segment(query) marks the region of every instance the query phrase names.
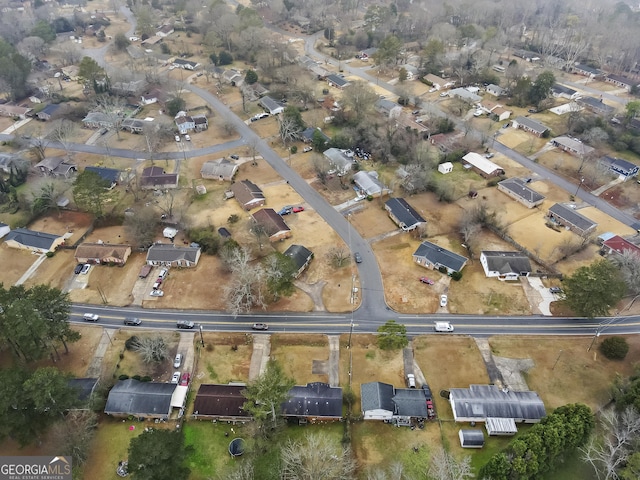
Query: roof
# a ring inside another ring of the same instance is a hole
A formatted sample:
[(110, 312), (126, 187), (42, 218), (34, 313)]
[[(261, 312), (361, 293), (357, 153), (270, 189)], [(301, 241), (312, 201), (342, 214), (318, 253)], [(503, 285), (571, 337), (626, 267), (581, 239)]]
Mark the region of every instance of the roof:
[(426, 81), (430, 82), (435, 85), (436, 84), (440, 86), (445, 85), (446, 81), (440, 77), (433, 74), (426, 74), (424, 78)]
[(93, 258), (97, 259), (106, 258), (114, 258), (123, 260), (130, 252), (131, 248), (129, 245), (123, 245), (99, 243), (82, 243), (77, 248), (75, 254), (75, 258)]
[(241, 180), (243, 181), (236, 182), (231, 185), (230, 188), (233, 192), (235, 197), (240, 204), (245, 205), (257, 199), (260, 200), (264, 200), (265, 199), (264, 195), (262, 191), (257, 185), (252, 182), (248, 180)]
[(132, 378), (124, 380), (118, 381), (114, 386), (109, 393), (105, 407), (104, 412), (108, 414), (155, 415), (168, 415), (171, 408), (171, 402), (172, 396), (177, 385), (169, 383), (149, 382), (141, 382)]
[(605, 246), (619, 254), (622, 254), (625, 250), (635, 254), (640, 256), (640, 248), (632, 243), (617, 235), (616, 235), (604, 241), (603, 244)]
[(282, 412), (284, 416), (326, 417), (342, 417), (342, 388), (338, 387), (331, 387), (329, 384), (321, 382), (315, 382), (302, 386), (294, 386), (289, 391), (289, 397), (282, 405)]
[(476, 429), (460, 429), (459, 434), (463, 446), (483, 446), (485, 442), (484, 438), (484, 434), (482, 430)]
[(39, 114), (48, 115), (53, 115), (54, 112), (60, 108), (60, 104), (49, 104), (39, 112)]
[(231, 417), (247, 417), (251, 416), (241, 408), (246, 400), (242, 392), (246, 389), (246, 385), (201, 384), (199, 388), (195, 399), (193, 411), (194, 415), (205, 415)]
[(282, 231), (290, 231), (290, 229), (281, 216), (274, 209), (268, 208), (264, 208), (252, 214), (252, 216), (255, 222), (263, 226), (266, 232), (270, 237)]
[(108, 168), (100, 167), (89, 166), (85, 168), (85, 171), (90, 171), (95, 173), (100, 176), (100, 178), (107, 181), (111, 183), (115, 183), (119, 181), (120, 177), (120, 170)]
[(156, 243), (149, 248), (146, 259), (147, 261), (158, 262), (170, 262), (184, 260), (194, 263), (198, 260), (198, 256), (200, 251), (200, 247), (179, 247), (174, 244), (166, 244)]
[(237, 171), (238, 167), (235, 163), (228, 160), (225, 158), (221, 158), (223, 159), (212, 160), (205, 162), (202, 167), (200, 172), (202, 177), (211, 177), (228, 178), (232, 178), (236, 171)]
[(466, 162), (477, 168), (486, 174), (492, 174), (498, 170), (502, 171), (503, 169), (498, 165), (488, 159), (477, 153), (473, 152), (468, 152), (462, 159)]
[(379, 98), (375, 103), (375, 108), (378, 110), (382, 110), (387, 112), (388, 113), (392, 111), (393, 109), (398, 107), (401, 108), (401, 106), (397, 103), (390, 100), (386, 99)]
[(443, 265), (454, 271), (460, 271), (468, 260), (467, 258), (445, 249), (437, 245), (424, 240), (414, 253), (413, 257), (423, 257), (428, 259), (431, 263), (436, 264)]
[(331, 74), (326, 77), (328, 81), (339, 87), (344, 87), (350, 83), (342, 77), (339, 76), (335, 74)]
[(283, 108), (283, 105), (278, 102), (272, 98), (268, 96), (265, 96), (260, 99), (258, 103), (266, 109), (270, 111), (270, 112)]
[(639, 167), (633, 163), (623, 159), (615, 157), (608, 156), (604, 156), (601, 160), (609, 165), (613, 169), (624, 172), (631, 172)]
[(424, 223), (427, 221), (403, 198), (390, 198), (385, 204), (385, 206), (396, 219), (400, 222), (401, 226), (408, 228), (420, 223)]
[(590, 107), (594, 109), (603, 111), (604, 112), (612, 112), (616, 109), (606, 104), (600, 99), (588, 96), (584, 96), (576, 100), (579, 103)]
[(395, 412), (395, 405), (392, 399), (394, 391), (394, 387), (392, 385), (380, 382), (372, 382), (361, 384), (361, 404), (363, 412), (374, 410), (386, 410), (391, 412)]
[(574, 69), (582, 70), (594, 75), (598, 75), (602, 74), (602, 71), (598, 69), (583, 64), (579, 64), (579, 63), (574, 65)]
[(173, 61), (174, 64), (184, 66), (189, 65), (193, 67), (194, 68), (199, 65), (197, 62), (194, 62), (186, 60), (179, 58), (178, 58)]
[(343, 169), (350, 168), (354, 161), (345, 154), (342, 150), (335, 148), (329, 148), (323, 152), (323, 155), (328, 158), (330, 162), (338, 168)]
[(492, 91), (498, 94), (498, 95), (502, 95), (505, 91), (503, 88), (498, 85), (492, 84), (491, 84), (486, 87), (487, 92)]
[(321, 129), (317, 127), (308, 127), (300, 133), (300, 137), (305, 140), (310, 141), (312, 141), (315, 134), (315, 132), (320, 132), (319, 133), (325, 141), (326, 142), (330, 141), (330, 137), (323, 133)]
[(608, 73), (607, 78), (615, 81), (630, 86), (638, 85), (638, 84), (637, 80), (633, 80), (627, 77), (620, 75), (613, 74), (609, 74)]
[(99, 380), (98, 378), (73, 378), (68, 380), (69, 386), (78, 391), (78, 398), (82, 403), (88, 400), (93, 392)]
[(140, 181), (142, 186), (177, 185), (178, 181), (178, 173), (167, 173), (160, 167), (154, 166), (143, 169)]
[(377, 172), (373, 171), (361, 171), (356, 172), (353, 176), (353, 181), (368, 195), (376, 195), (384, 192), (385, 188), (383, 184), (378, 180), (377, 176)]
[(457, 88), (450, 91), (450, 96), (457, 96), (463, 99), (472, 103), (479, 103), (483, 98), (475, 94), (464, 88)]
[(529, 258), (524, 254), (520, 252), (494, 251), (482, 251), (481, 253), (486, 259), (488, 271), (495, 271), (501, 274), (506, 274), (513, 273), (520, 274), (524, 272), (532, 272), (531, 265)]
[(400, 416), (421, 417), (427, 417), (428, 415), (425, 393), (423, 389), (407, 388), (395, 389), (395, 395), (391, 398), (396, 406), (396, 414)]
[(309, 259), (313, 257), (313, 253), (308, 249), (301, 245), (293, 244), (285, 250), (284, 255), (285, 255), (292, 259), (294, 263), (298, 270), (304, 266), (309, 260)]
[(507, 418), (533, 420), (539, 420), (546, 415), (544, 404), (536, 392), (530, 391), (513, 391), (506, 389), (502, 390), (494, 385), (470, 385), (470, 388), (451, 388), (449, 391), (455, 419), (462, 418), (476, 418), (481, 421), (489, 417)]
[(549, 209), (549, 213), (554, 215), (564, 220), (568, 223), (578, 228), (583, 231), (587, 231), (598, 224), (578, 213), (573, 209), (562, 204), (557, 203)]
[(556, 83), (551, 88), (551, 92), (557, 94), (557, 95), (562, 94), (568, 95), (571, 96), (576, 95), (577, 91), (569, 87)]
[(65, 157), (61, 156), (54, 157), (46, 157), (34, 166), (38, 168), (42, 167), (48, 170), (53, 171), (61, 165), (65, 163)]
[(502, 181), (498, 183), (501, 187), (507, 190), (517, 196), (530, 203), (536, 203), (542, 200), (544, 200), (545, 196), (529, 188), (524, 181), (518, 178), (510, 178)]
[(12, 240), (22, 245), (40, 249), (50, 250), (56, 240), (62, 237), (58, 235), (35, 231), (23, 228), (16, 228), (7, 234), (4, 241), (10, 241)]
[(542, 123), (528, 117), (520, 116), (516, 118), (515, 117), (514, 122), (515, 122), (528, 128), (528, 129), (540, 134), (541, 134), (550, 129)]
[(113, 123), (113, 118), (109, 115), (105, 113), (101, 112), (89, 112), (81, 122), (88, 123), (104, 123), (109, 124)]
[(585, 155), (591, 153), (595, 149), (591, 147), (576, 139), (566, 136), (559, 136), (552, 140), (553, 143), (570, 150), (576, 152), (581, 155)]
[(508, 433), (517, 433), (517, 427), (513, 418), (498, 418), (492, 417), (486, 419), (486, 423), (485, 425), (488, 432), (491, 435), (492, 432)]

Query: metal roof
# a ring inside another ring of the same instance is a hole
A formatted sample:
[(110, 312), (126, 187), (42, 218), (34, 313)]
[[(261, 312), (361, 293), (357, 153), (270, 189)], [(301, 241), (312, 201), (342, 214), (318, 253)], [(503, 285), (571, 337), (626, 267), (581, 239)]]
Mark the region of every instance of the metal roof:
[(120, 175), (120, 170), (108, 168), (101, 167), (87, 166), (84, 171), (90, 171), (95, 173), (101, 178), (111, 183), (115, 183), (119, 181)]
[(485, 426), (489, 435), (498, 434), (513, 434), (517, 433), (517, 427), (513, 418), (498, 418), (492, 417), (486, 419)]
[(169, 383), (149, 382), (143, 382), (133, 379), (126, 379), (116, 383), (109, 393), (104, 412), (108, 414), (152, 415), (157, 416), (164, 415), (168, 416), (171, 409), (171, 400), (174, 392), (177, 385)]
[(470, 388), (450, 388), (450, 398), (455, 420), (471, 418), (483, 421), (487, 418), (492, 417), (520, 419), (536, 421), (546, 416), (544, 404), (536, 392), (503, 390), (494, 385), (470, 385)]
[(376, 195), (381, 194), (385, 191), (385, 186), (378, 180), (377, 176), (377, 172), (373, 171), (370, 172), (366, 171), (357, 171), (353, 176), (353, 181), (368, 195)]
[(339, 76), (335, 74), (331, 74), (326, 77), (328, 81), (332, 83), (338, 87), (344, 87), (346, 86), (350, 83), (342, 77)]
[(331, 387), (329, 384), (321, 382), (315, 382), (302, 386), (295, 386), (290, 389), (288, 399), (282, 403), (282, 412), (284, 416), (325, 417), (342, 417), (342, 388), (338, 387)]
[(427, 241), (424, 241), (413, 254), (413, 257), (424, 257), (432, 263), (438, 265), (442, 265), (454, 271), (460, 271), (464, 266), (468, 260), (467, 258), (445, 249), (437, 245)]
[(559, 146), (563, 148), (568, 149), (580, 155), (585, 155), (591, 153), (595, 149), (589, 146), (578, 140), (567, 136), (560, 136), (553, 139), (552, 142), (555, 146)]
[(461, 446), (466, 447), (464, 446), (471, 447), (469, 446), (478, 447), (484, 446), (485, 441), (484, 436), (482, 430), (476, 429), (461, 429), (459, 432), (459, 437), (461, 442)]
[(525, 182), (518, 178), (511, 178), (499, 182), (498, 185), (526, 201), (534, 204), (545, 199), (545, 196), (529, 188), (525, 183)]
[(503, 171), (503, 168), (481, 155), (475, 152), (468, 152), (462, 159), (466, 162), (488, 175), (494, 174), (497, 171)]

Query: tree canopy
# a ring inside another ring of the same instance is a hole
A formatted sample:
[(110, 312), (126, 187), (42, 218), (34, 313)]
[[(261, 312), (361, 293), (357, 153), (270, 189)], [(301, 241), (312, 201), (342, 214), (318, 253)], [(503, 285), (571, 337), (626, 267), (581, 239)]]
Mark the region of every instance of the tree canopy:
[(6, 87), (7, 91), (13, 100), (15, 100), (25, 95), (26, 91), (26, 80), (31, 71), (31, 62), (26, 58), (18, 53), (16, 49), (10, 44), (0, 38), (0, 84)]
[(408, 345), (408, 339), (406, 333), (406, 328), (403, 324), (399, 324), (394, 320), (390, 320), (378, 328), (378, 347), (384, 350), (395, 350), (403, 348)]
[(85, 170), (78, 175), (74, 183), (73, 192), (74, 199), (76, 204), (79, 208), (92, 214), (99, 218), (104, 216), (104, 207), (107, 200), (111, 195), (111, 191), (108, 189), (110, 182), (100, 177), (96, 172)]
[(566, 301), (570, 308), (578, 315), (590, 318), (607, 315), (611, 307), (615, 305), (623, 296), (627, 288), (619, 269), (607, 260), (603, 259), (588, 266), (580, 267), (571, 276), (566, 278), (564, 282)]
[(187, 480), (191, 471), (186, 465), (185, 461), (192, 448), (186, 445), (182, 430), (151, 429), (132, 439), (129, 447), (128, 470), (136, 480)]

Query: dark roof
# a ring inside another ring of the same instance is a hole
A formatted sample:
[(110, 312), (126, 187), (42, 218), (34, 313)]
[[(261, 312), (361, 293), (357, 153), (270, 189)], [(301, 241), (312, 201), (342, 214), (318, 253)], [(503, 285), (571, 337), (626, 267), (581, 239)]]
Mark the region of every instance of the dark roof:
[(89, 399), (95, 388), (98, 382), (99, 378), (74, 378), (68, 380), (69, 386), (74, 389), (78, 392), (78, 398), (80, 402), (85, 402)]
[(542, 123), (528, 117), (520, 116), (513, 120), (517, 123), (525, 126), (529, 129), (537, 133), (542, 134), (549, 129), (549, 128)]
[(410, 205), (402, 198), (392, 198), (385, 202), (385, 207), (399, 222), (401, 227), (409, 228), (420, 223), (425, 223), (425, 219)]
[(120, 176), (120, 170), (108, 168), (100, 167), (89, 166), (85, 168), (85, 171), (90, 171), (95, 173), (100, 176), (100, 178), (107, 181), (111, 183), (118, 183)]
[(582, 64), (575, 64), (574, 68), (580, 70), (585, 71), (591, 74), (596, 75), (601, 75), (602, 71), (598, 69)]
[(515, 419), (538, 420), (546, 416), (544, 404), (536, 392), (503, 390), (494, 385), (470, 385), (469, 389), (461, 388), (450, 388), (450, 396), (455, 418), (475, 418), (483, 420), (489, 417), (511, 418)]
[(614, 169), (619, 172), (631, 173), (639, 167), (633, 163), (623, 159), (615, 157), (608, 156), (604, 156), (601, 160), (602, 161), (609, 165), (611, 169)]
[(23, 245), (41, 249), (50, 249), (55, 241), (61, 236), (47, 233), (34, 231), (22, 228), (17, 228), (8, 233), (5, 238), (5, 242), (12, 240)]
[(462, 429), (459, 434), (462, 439), (462, 446), (483, 446), (485, 442), (484, 438), (484, 434), (482, 430), (476, 429)]
[(328, 81), (339, 87), (343, 87), (347, 85), (348, 85), (349, 82), (343, 78), (335, 74), (331, 74), (326, 77)]
[(186, 260), (194, 264), (198, 259), (198, 255), (200, 251), (200, 247), (179, 247), (174, 244), (154, 244), (148, 249), (146, 260), (154, 262), (170, 262), (182, 260)]
[(518, 252), (494, 251), (482, 251), (481, 254), (486, 258), (488, 271), (496, 271), (502, 274), (514, 273), (519, 274), (532, 271), (530, 260), (525, 254)]
[(264, 227), (265, 231), (270, 237), (282, 231), (290, 231), (290, 229), (281, 216), (271, 208), (264, 208), (252, 214), (254, 221)]
[(197, 62), (194, 62), (186, 60), (179, 58), (176, 59), (172, 62), (177, 65), (189, 65), (195, 68), (198, 64)]
[(268, 96), (265, 96), (260, 99), (258, 103), (270, 112), (274, 112), (273, 111), (278, 109), (283, 108), (283, 105), (272, 98)]
[(141, 185), (148, 186), (178, 185), (178, 174), (176, 173), (167, 174), (161, 167), (153, 166), (144, 169), (140, 179)]
[(246, 417), (251, 416), (241, 408), (246, 400), (243, 393), (247, 386), (241, 385), (201, 384), (194, 402), (194, 415), (204, 415), (228, 417)]
[(578, 92), (575, 92), (577, 91), (573, 89), (563, 85), (555, 83), (551, 88), (551, 91), (556, 94), (561, 94), (563, 93), (567, 95), (571, 96)]
[(244, 180), (233, 183), (230, 188), (238, 202), (243, 206), (248, 204), (255, 200), (264, 200), (265, 197), (261, 189), (254, 183), (248, 180)]
[(61, 106), (57, 104), (49, 104), (39, 112), (39, 114), (48, 115), (53, 115), (55, 112)]
[(169, 415), (171, 407), (171, 399), (177, 385), (169, 383), (143, 382), (133, 379), (126, 379), (116, 383), (109, 393), (104, 412), (108, 414), (155, 415)]
[(410, 389), (405, 388), (401, 389), (395, 389), (395, 395), (391, 398), (396, 406), (396, 414), (399, 416), (422, 417), (427, 417), (428, 415), (425, 392), (421, 389)]
[(289, 399), (282, 404), (282, 411), (284, 416), (323, 417), (342, 417), (342, 389), (339, 387), (331, 387), (329, 384), (321, 382), (315, 382), (302, 386), (294, 386), (289, 392)]
[(224, 238), (230, 238), (231, 236), (231, 234), (228, 229), (224, 227), (221, 227), (217, 229), (219, 235)]
[(314, 135), (316, 131), (319, 132), (322, 137), (325, 141), (326, 142), (330, 141), (330, 137), (323, 133), (321, 129), (317, 127), (308, 127), (300, 133), (300, 137), (304, 140), (308, 141), (312, 141)]
[(544, 200), (545, 196), (529, 188), (525, 183), (525, 182), (518, 178), (511, 178), (499, 182), (499, 185), (511, 192), (515, 195), (530, 203), (536, 203), (542, 200)]
[(586, 231), (592, 228), (597, 224), (577, 212), (573, 209), (562, 204), (557, 203), (549, 209), (550, 214), (552, 214), (581, 230)]
[(363, 412), (380, 409), (381, 410), (386, 410), (391, 412), (395, 412), (395, 405), (393, 401), (394, 388), (392, 385), (380, 382), (372, 382), (361, 384), (361, 404)]
[(433, 264), (442, 265), (454, 271), (460, 271), (464, 266), (468, 259), (467, 258), (445, 249), (437, 245), (427, 241), (424, 241), (413, 254), (414, 257), (423, 257), (427, 259)]
[(616, 109), (606, 104), (601, 100), (593, 97), (584, 96), (576, 100), (578, 104), (579, 103), (600, 111), (607, 112), (612, 112)]
[(638, 82), (627, 77), (620, 75), (612, 74), (608, 74), (607, 77), (608, 78), (613, 80), (627, 85), (630, 86), (638, 85)]
[(295, 265), (297, 270), (301, 269), (302, 267), (306, 265), (309, 259), (313, 257), (313, 253), (308, 249), (301, 245), (292, 244), (284, 253), (284, 254), (292, 259)]

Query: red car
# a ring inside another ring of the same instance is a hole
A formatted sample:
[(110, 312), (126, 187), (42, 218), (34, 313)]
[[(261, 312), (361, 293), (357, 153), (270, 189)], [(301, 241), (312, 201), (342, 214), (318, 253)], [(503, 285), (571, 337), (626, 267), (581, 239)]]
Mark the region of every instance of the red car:
[(184, 372), (186, 373), (183, 373), (180, 379), (180, 385), (185, 386), (189, 384), (190, 380), (190, 373)]
[(302, 206), (297, 206), (293, 208), (293, 213), (298, 213), (304, 211), (304, 207)]
[(434, 283), (434, 281), (426, 277), (420, 277), (419, 280), (421, 282), (429, 285), (433, 285)]

